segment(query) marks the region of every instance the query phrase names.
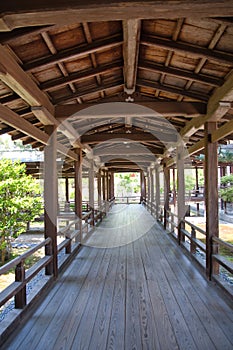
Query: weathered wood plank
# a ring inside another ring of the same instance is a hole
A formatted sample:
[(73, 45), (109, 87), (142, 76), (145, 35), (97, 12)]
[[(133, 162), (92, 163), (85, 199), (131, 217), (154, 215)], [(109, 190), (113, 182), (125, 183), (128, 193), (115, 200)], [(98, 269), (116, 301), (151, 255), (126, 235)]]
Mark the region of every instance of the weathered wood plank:
[[(105, 0), (99, 1), (98, 4), (80, 1), (74, 5), (74, 1), (66, 1), (52, 2), (48, 3), (43, 1), (30, 3), (22, 0), (16, 7), (15, 2), (11, 0), (1, 5), (1, 11), (3, 14), (0, 23), (0, 31), (9, 31), (16, 28), (25, 27), (47, 25), (57, 24), (62, 25), (66, 25), (70, 23), (77, 23), (77, 17), (80, 22), (96, 21), (96, 17), (100, 21), (108, 21), (124, 19), (141, 18), (141, 19), (170, 18), (172, 19), (190, 17), (198, 18), (202, 17), (233, 16), (233, 5), (227, 0), (221, 1), (217, 0), (197, 1), (188, 1), (184, 0), (176, 1), (168, 0), (161, 2), (153, 2), (149, 1), (137, 2), (131, 0), (110, 2)], [(66, 15), (63, 14), (66, 9)]]
[[(210, 282), (206, 281), (192, 263), (190, 259), (182, 253), (182, 249), (175, 244), (154, 220), (147, 224), (151, 215), (140, 205), (120, 206), (116, 205), (109, 216), (104, 219), (100, 226), (106, 233), (105, 238), (110, 239), (115, 248), (97, 248), (84, 246), (78, 255), (57, 282), (49, 294), (21, 328), (1, 349), (65, 349), (114, 349), (118, 350), (135, 349), (231, 349), (233, 344), (233, 315), (231, 306), (226, 303)], [(119, 246), (120, 240), (114, 237), (118, 234), (124, 243), (127, 239), (129, 244)], [(115, 227), (115, 235), (111, 231)]]

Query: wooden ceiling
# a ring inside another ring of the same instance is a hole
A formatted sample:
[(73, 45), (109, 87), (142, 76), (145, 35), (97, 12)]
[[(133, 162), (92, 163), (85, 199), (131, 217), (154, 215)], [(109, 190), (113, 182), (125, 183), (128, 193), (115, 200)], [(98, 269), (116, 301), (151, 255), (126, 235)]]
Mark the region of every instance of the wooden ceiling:
[[(191, 158), (204, 148), (204, 122), (217, 120), (219, 129), (212, 135), (213, 140), (225, 143), (233, 137), (233, 1), (118, 1), (40, 1), (30, 4), (26, 1), (15, 2), (10, 0), (0, 6), (0, 134), (9, 133), (14, 141), (19, 139), (35, 148), (44, 149), (50, 137), (46, 132), (46, 125), (55, 125), (58, 129), (58, 151), (65, 156), (64, 173), (71, 174), (73, 170), (72, 160), (78, 158), (73, 148), (82, 147), (85, 167), (89, 167), (89, 160), (94, 158), (96, 166), (106, 166), (110, 169), (145, 169), (152, 163), (164, 159), (171, 164), (176, 144), (180, 137), (185, 141)], [(29, 170), (36, 173), (39, 166)]]

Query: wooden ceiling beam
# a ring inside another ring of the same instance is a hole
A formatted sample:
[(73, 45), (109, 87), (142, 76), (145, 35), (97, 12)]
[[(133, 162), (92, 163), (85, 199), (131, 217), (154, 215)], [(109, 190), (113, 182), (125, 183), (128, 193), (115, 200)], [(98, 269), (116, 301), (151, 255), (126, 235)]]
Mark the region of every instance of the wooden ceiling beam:
[(146, 19), (163, 18), (183, 18), (187, 17), (196, 18), (210, 17), (233, 16), (233, 5), (231, 1), (227, 0), (195, 0), (190, 1), (184, 0), (175, 1), (171, 0), (153, 1), (148, 0), (141, 2), (136, 2), (132, 0), (127, 0), (123, 1), (119, 0), (110, 1), (106, 0), (100, 0), (97, 2), (90, 2), (83, 0), (76, 2), (72, 0), (49, 1), (29, 1), (23, 0), (16, 2), (13, 0), (9, 0), (1, 3), (0, 10), (1, 14), (0, 27), (0, 31), (9, 31), (19, 27), (32, 26), (51, 25), (55, 24), (62, 25), (66, 25), (70, 23), (82, 22), (86, 21), (89, 22), (94, 21), (98, 18), (99, 21), (107, 21), (137, 18)]
[(227, 136), (233, 134), (233, 118), (232, 120), (226, 123), (218, 129), (212, 133), (211, 138), (211, 142), (217, 142)]
[[(8, 108), (2, 105), (0, 105), (0, 120), (10, 126), (20, 131), (24, 134), (39, 142), (41, 144), (46, 145), (48, 144), (49, 136), (44, 132), (39, 129), (23, 118), (20, 117), (14, 112)], [(77, 160), (77, 155), (73, 152), (65, 147), (61, 144), (58, 143), (58, 147), (57, 148), (59, 152), (75, 160)]]
[(61, 103), (71, 101), (75, 99), (75, 98), (87, 96), (91, 94), (107, 90), (113, 88), (123, 86), (124, 84), (122, 80), (118, 80), (118, 81), (111, 83), (107, 84), (103, 84), (103, 85), (91, 88), (81, 91), (80, 90), (72, 94), (56, 99), (53, 101), (55, 105), (57, 105)]
[(40, 85), (41, 90), (46, 91), (56, 88), (64, 86), (70, 83), (74, 83), (75, 82), (80, 81), (94, 77), (100, 74), (104, 74), (106, 73), (113, 72), (116, 70), (121, 68), (123, 64), (122, 61), (117, 61), (110, 64), (108, 64), (94, 68), (86, 70), (73, 73), (67, 76), (50, 80), (41, 84)]
[(165, 74), (184, 79), (189, 80), (195, 81), (201, 83), (218, 87), (219, 86), (220, 86), (224, 83), (224, 79), (215, 78), (211, 76), (202, 74), (196, 74), (186, 70), (170, 67), (168, 67), (150, 62), (146, 62), (140, 61), (138, 65), (138, 68), (148, 71)]
[(131, 94), (135, 91), (136, 85), (137, 67), (138, 63), (139, 47), (140, 36), (141, 26), (141, 21), (137, 19), (130, 19), (123, 22), (123, 37), (124, 41), (123, 48), (124, 68), (124, 72), (125, 92)]
[(38, 87), (35, 83), (23, 70), (12, 56), (11, 56), (6, 47), (0, 45), (0, 79), (28, 104), (30, 106), (37, 108), (41, 108), (43, 105), (43, 110), (47, 112), (42, 119), (42, 123), (47, 124), (52, 124), (57, 121), (53, 117), (54, 111), (54, 107), (51, 103), (48, 98)]
[(47, 144), (48, 139), (48, 135), (39, 129), (23, 118), (18, 116), (18, 114), (17, 114), (8, 108), (2, 105), (0, 105), (0, 120), (10, 126), (22, 132), (22, 133), (32, 137), (34, 139), (42, 143), (43, 144)]
[(153, 81), (149, 80), (141, 79), (137, 79), (137, 85), (143, 87), (147, 87), (165, 92), (168, 92), (173, 94), (180, 95), (186, 97), (192, 98), (199, 101), (203, 101), (207, 102), (209, 97), (207, 95), (201, 94), (195, 92), (187, 91), (183, 89), (177, 88), (174, 86), (163, 85), (158, 82)]
[(79, 46), (75, 48), (67, 49), (59, 52), (48, 57), (43, 57), (30, 62), (24, 64), (23, 67), (24, 71), (29, 72), (34, 71), (38, 69), (51, 67), (49, 66), (68, 60), (76, 59), (93, 53), (110, 49), (120, 45), (123, 43), (122, 36), (118, 34), (113, 36), (106, 39), (95, 41), (89, 44)]
[(177, 140), (177, 135), (173, 134), (162, 134), (160, 135), (162, 139), (162, 140), (159, 139), (152, 134), (150, 133), (145, 132), (143, 133), (102, 133), (89, 135), (85, 135), (81, 136), (81, 143), (84, 144), (86, 143), (89, 144), (105, 142), (116, 143), (122, 142), (124, 141), (129, 143), (132, 142), (151, 142), (160, 141), (164, 140), (168, 142), (176, 142)]
[(163, 154), (163, 150), (159, 149), (154, 149), (153, 152), (149, 150), (145, 147), (138, 145), (138, 147), (134, 146), (130, 148), (122, 147), (125, 145), (114, 146), (114, 147), (104, 148), (95, 148), (93, 151), (94, 156), (98, 156), (103, 157), (103, 156), (118, 157), (139, 156), (157, 155), (161, 155)]
[(225, 64), (233, 66), (233, 54), (226, 53), (221, 51), (213, 50), (199, 46), (174, 41), (167, 39), (163, 39), (159, 37), (145, 35), (141, 35), (141, 44), (148, 46), (157, 47), (167, 50), (171, 50), (185, 55), (189, 54), (193, 57), (210, 59), (221, 64)]
[(207, 107), (207, 112), (205, 116), (200, 117), (190, 120), (192, 121), (187, 122), (185, 126), (180, 132), (181, 137), (189, 137), (195, 133), (200, 127), (204, 125), (205, 122), (210, 121), (216, 121), (221, 119), (231, 108), (233, 100), (233, 70), (228, 78), (222, 86), (216, 89), (212, 96), (210, 98)]
[[(196, 117), (206, 114), (206, 104), (199, 102), (195, 102), (157, 101), (152, 102), (150, 101), (142, 101), (140, 102), (130, 103), (130, 107), (135, 106), (135, 111), (128, 108), (126, 102), (120, 102), (118, 105), (119, 111), (109, 111), (99, 110), (97, 107), (99, 104), (95, 103), (71, 104), (57, 105), (55, 108), (55, 117), (60, 120), (64, 120), (73, 116), (79, 118), (94, 118), (103, 117), (101, 118), (117, 117), (119, 118), (124, 112), (124, 116), (153, 116), (153, 111), (159, 116), (174, 117), (172, 116)], [(147, 109), (139, 110), (138, 106), (146, 107)], [(102, 100), (101, 104), (108, 103), (108, 99), (107, 101)], [(120, 105), (127, 107), (121, 110)], [(148, 109), (152, 110), (151, 113)]]
[(22, 28), (18, 28), (12, 31), (8, 32), (4, 32), (0, 33), (0, 43), (3, 44), (10, 44), (16, 41), (17, 41), (17, 45), (24, 42), (26, 40), (25, 39), (29, 38), (38, 34), (40, 34), (48, 30), (54, 26), (50, 26), (44, 25), (46, 26), (32, 27)]

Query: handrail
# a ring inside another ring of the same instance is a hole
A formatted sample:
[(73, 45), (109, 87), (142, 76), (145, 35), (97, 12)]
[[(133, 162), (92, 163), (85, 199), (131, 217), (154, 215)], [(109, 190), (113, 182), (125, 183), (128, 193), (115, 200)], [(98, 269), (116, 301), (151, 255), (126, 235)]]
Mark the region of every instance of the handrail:
[(0, 306), (4, 305), (7, 301), (13, 297), (15, 297), (15, 308), (23, 309), (27, 305), (26, 294), (26, 286), (29, 281), (41, 270), (45, 267), (52, 262), (53, 256), (48, 254), (31, 266), (26, 273), (24, 263), (26, 258), (27, 258), (41, 248), (47, 245), (51, 244), (52, 240), (51, 238), (47, 238), (20, 256), (14, 259), (0, 268), (0, 275), (1, 275), (7, 272), (12, 268), (15, 267), (15, 282), (12, 283), (0, 293)]
[(224, 241), (218, 237), (212, 237), (212, 241), (218, 243), (228, 249), (232, 252), (233, 252), (233, 244), (229, 243)]
[(38, 244), (34, 247), (31, 248), (27, 251), (21, 255), (12, 260), (4, 265), (5, 266), (0, 267), (0, 275), (1, 275), (7, 272), (12, 268), (19, 264), (38, 250), (44, 246), (52, 242), (51, 238), (47, 238)]
[[(164, 226), (167, 230), (167, 225), (170, 224), (171, 231), (170, 232), (180, 245), (182, 245), (197, 262), (201, 264), (202, 267), (206, 269), (207, 274), (207, 265), (205, 265), (204, 260), (200, 259), (201, 254), (197, 254), (197, 248), (203, 252), (204, 252), (206, 261), (207, 261), (207, 254), (209, 254), (206, 248), (206, 244), (196, 237), (196, 232), (198, 232), (207, 238), (206, 231), (192, 223), (184, 218), (179, 219), (178, 215), (170, 210), (166, 210), (166, 218), (164, 218), (164, 207), (160, 205), (161, 212), (159, 218), (156, 219), (162, 223), (165, 223)], [(231, 261), (223, 256), (218, 251), (218, 245), (222, 246), (229, 250), (229, 252), (233, 253), (233, 244), (224, 241), (218, 237), (212, 237), (210, 241), (210, 254), (211, 276), (208, 272), (208, 277), (210, 280), (212, 276), (223, 288), (229, 291), (227, 285), (221, 278), (221, 272), (219, 266), (225, 269), (231, 274), (233, 274), (233, 265)], [(148, 204), (146, 202), (147, 209), (149, 210), (154, 207), (153, 203)], [(187, 223), (191, 228), (191, 233), (184, 228)], [(177, 218), (176, 223), (174, 218)], [(230, 291), (231, 296), (233, 291)], [(187, 244), (188, 241), (191, 244)]]

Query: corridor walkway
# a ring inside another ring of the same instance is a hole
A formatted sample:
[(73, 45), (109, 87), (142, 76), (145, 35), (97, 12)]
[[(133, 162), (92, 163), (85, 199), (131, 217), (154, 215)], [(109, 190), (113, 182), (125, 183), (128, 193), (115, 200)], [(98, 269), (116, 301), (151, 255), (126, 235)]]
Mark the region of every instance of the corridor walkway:
[(39, 350), (62, 349), (103, 350), (107, 349), (124, 350), (139, 349), (157, 350), (194, 349), (198, 350), (233, 349), (233, 308), (220, 297), (220, 293), (215, 286), (204, 278), (176, 244), (160, 227), (143, 207), (136, 205), (116, 205), (96, 230), (92, 237), (86, 242), (80, 252), (57, 281), (54, 287), (20, 328), (15, 331), (3, 349)]

